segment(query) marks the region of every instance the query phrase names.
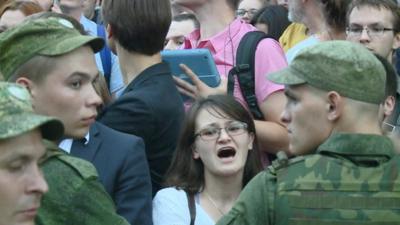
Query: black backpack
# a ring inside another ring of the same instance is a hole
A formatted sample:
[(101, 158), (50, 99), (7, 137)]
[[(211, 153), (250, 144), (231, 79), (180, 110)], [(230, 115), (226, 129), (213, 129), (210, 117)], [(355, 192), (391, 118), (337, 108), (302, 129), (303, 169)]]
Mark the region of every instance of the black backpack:
[(255, 119), (260, 120), (264, 120), (264, 117), (258, 105), (257, 100), (255, 93), (255, 57), (256, 49), (260, 41), (266, 38), (273, 38), (261, 31), (253, 31), (245, 34), (241, 40), (238, 47), (236, 54), (236, 65), (229, 71), (228, 78), (228, 94), (233, 95), (234, 83), (234, 77), (237, 77), (242, 94), (248, 106), (250, 111)]
[[(228, 94), (233, 95), (234, 83), (234, 77), (237, 77), (242, 94), (248, 106), (251, 113), (256, 120), (264, 120), (264, 116), (261, 111), (258, 105), (257, 100), (255, 93), (255, 59), (256, 49), (260, 41), (266, 38), (273, 38), (261, 31), (253, 31), (245, 34), (241, 40), (238, 47), (236, 55), (236, 65), (229, 71), (228, 78)], [(276, 159), (276, 155), (268, 153), (267, 156), (270, 162)]]

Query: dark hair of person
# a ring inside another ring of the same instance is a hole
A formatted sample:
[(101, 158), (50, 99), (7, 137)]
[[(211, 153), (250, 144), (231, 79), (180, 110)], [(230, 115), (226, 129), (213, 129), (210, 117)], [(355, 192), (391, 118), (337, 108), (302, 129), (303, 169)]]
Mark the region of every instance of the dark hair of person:
[(388, 60), (381, 56), (377, 54), (374, 54), (379, 60), (381, 62), (385, 69), (386, 75), (386, 82), (385, 97), (393, 96), (396, 97), (397, 91), (397, 85), (398, 87), (397, 78), (397, 74), (393, 66)]
[(130, 52), (134, 52), (149, 55), (153, 55), (163, 50), (166, 36), (171, 22), (170, 0), (103, 0), (102, 5), (103, 20), (105, 25), (111, 25), (113, 37), (123, 48)]
[(389, 10), (392, 14), (393, 15), (393, 19), (392, 24), (395, 31), (395, 33), (400, 32), (400, 12), (399, 8), (396, 3), (396, 1), (390, 0), (353, 0), (348, 8), (347, 13), (347, 21), (349, 21), (349, 17), (354, 8), (369, 7), (375, 8), (379, 10), (381, 9), (385, 9)]
[(347, 9), (349, 6), (352, 0), (321, 0), (322, 3), (324, 7), (324, 13), (326, 21), (329, 26), (337, 31), (342, 31), (344, 32), (346, 28), (346, 17)]
[(200, 26), (199, 22), (195, 16), (194, 14), (186, 13), (181, 13), (183, 14), (179, 14), (173, 17), (172, 21), (180, 22), (188, 20), (191, 20), (193, 23), (195, 28), (198, 29)]
[(176, 150), (173, 157), (171, 165), (167, 173), (166, 186), (172, 186), (192, 194), (200, 192), (204, 186), (204, 166), (201, 159), (194, 159), (192, 155), (193, 146), (195, 142), (196, 120), (200, 111), (204, 109), (206, 110), (216, 117), (227, 118), (243, 122), (247, 124), (248, 128), (248, 132), (254, 134), (254, 140), (253, 149), (249, 151), (245, 165), (243, 177), (243, 187), (259, 172), (262, 170), (259, 149), (258, 150), (254, 121), (250, 113), (238, 102), (231, 96), (227, 95), (212, 95), (207, 98), (198, 100), (193, 104), (186, 116)]
[(2, 14), (6, 11), (9, 10), (17, 11), (17, 10), (22, 12), (25, 16), (28, 16), (37, 13), (42, 12), (43, 10), (41, 7), (41, 6), (34, 2), (30, 1), (10, 1), (4, 8)]
[(263, 8), (258, 11), (253, 17), (250, 23), (254, 26), (257, 24), (266, 24), (268, 27), (268, 34), (276, 40), (278, 41), (280, 37), (288, 26), (292, 23), (288, 20), (288, 11), (285, 6), (279, 5), (271, 5)]
[(239, 4), (241, 1), (242, 0), (226, 0), (228, 4), (231, 8), (232, 10), (236, 10), (238, 8)]

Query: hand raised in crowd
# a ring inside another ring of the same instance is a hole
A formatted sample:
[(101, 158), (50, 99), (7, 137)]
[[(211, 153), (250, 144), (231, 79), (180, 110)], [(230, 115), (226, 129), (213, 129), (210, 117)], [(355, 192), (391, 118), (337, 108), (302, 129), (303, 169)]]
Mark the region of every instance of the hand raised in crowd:
[(173, 75), (174, 80), (179, 92), (191, 98), (196, 99), (200, 97), (206, 98), (207, 96), (211, 95), (222, 94), (226, 94), (227, 92), (227, 79), (221, 76), (221, 81), (219, 85), (220, 86), (214, 87), (216, 88), (210, 87), (198, 78), (198, 77), (189, 67), (184, 64), (180, 64), (180, 66), (183, 71), (191, 80), (193, 84), (190, 83), (178, 77), (174, 76)]

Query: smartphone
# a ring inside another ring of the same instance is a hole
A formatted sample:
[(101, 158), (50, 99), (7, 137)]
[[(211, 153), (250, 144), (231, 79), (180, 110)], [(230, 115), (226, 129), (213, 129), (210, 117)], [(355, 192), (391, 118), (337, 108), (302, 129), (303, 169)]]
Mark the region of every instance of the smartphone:
[(220, 83), (220, 76), (216, 67), (213, 57), (208, 49), (184, 49), (182, 50), (165, 50), (161, 52), (162, 60), (168, 63), (170, 67), (172, 75), (179, 77), (184, 80), (192, 83), (191, 79), (183, 72), (179, 65), (184, 64), (190, 68), (204, 83), (211, 87), (217, 87)]

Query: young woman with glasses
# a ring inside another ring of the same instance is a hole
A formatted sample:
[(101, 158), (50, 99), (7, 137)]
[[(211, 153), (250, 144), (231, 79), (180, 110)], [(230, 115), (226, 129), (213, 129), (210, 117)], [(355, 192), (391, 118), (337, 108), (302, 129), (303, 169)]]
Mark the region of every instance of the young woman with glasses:
[[(242, 189), (248, 182), (253, 177), (261, 170), (261, 165), (258, 148), (256, 144), (255, 127), (253, 119), (246, 109), (231, 96), (223, 95), (214, 95), (197, 101), (188, 112), (171, 166), (168, 173), (166, 183), (168, 187), (159, 191), (153, 201), (153, 224), (158, 225), (189, 224), (204, 225), (213, 224), (230, 210)], [(189, 207), (191, 199), (194, 199), (195, 215), (191, 215)], [(191, 224), (191, 217), (195, 219)]]

